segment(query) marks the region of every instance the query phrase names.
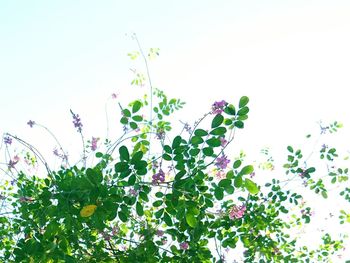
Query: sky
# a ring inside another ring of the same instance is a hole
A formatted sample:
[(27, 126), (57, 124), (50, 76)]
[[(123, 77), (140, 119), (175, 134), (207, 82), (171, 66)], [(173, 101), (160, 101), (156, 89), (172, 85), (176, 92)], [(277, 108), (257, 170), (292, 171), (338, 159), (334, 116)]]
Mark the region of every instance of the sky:
[(109, 99), (112, 93), (118, 94), (118, 99), (126, 103), (148, 92), (147, 88), (138, 88), (131, 85), (133, 63), (126, 54), (137, 49), (137, 45), (129, 36), (135, 31), (144, 50), (153, 47), (160, 48), (160, 56), (149, 64), (153, 85), (163, 90), (172, 97), (182, 98), (188, 104), (175, 120), (191, 123), (208, 110), (214, 101), (224, 99), (235, 104), (243, 94), (250, 97), (250, 116), (245, 129), (237, 135), (237, 149), (243, 149), (254, 154), (263, 147), (269, 146), (279, 152), (289, 144), (303, 143), (306, 134), (317, 131), (319, 121), (326, 123), (336, 120), (345, 124), (338, 139), (345, 149), (349, 149), (349, 121), (350, 111), (348, 91), (350, 84), (350, 1), (303, 0), (231, 1), (220, 0), (214, 1), (181, 0), (175, 1), (79, 1), (1, 0), (0, 5), (0, 133), (9, 132), (27, 140), (39, 143), (45, 140), (45, 147), (52, 151), (56, 144), (45, 137), (44, 132), (29, 128), (26, 124), (30, 119), (49, 127), (68, 149), (81, 142), (71, 123), (70, 108), (81, 116), (87, 136), (104, 136), (106, 132), (105, 107), (109, 114), (111, 133), (118, 137), (119, 108)]

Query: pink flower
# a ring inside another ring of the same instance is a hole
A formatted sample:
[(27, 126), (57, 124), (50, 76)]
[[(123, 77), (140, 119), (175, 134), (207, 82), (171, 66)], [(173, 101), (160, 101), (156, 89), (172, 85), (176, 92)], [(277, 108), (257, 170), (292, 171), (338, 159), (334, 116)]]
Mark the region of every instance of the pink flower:
[(245, 205), (239, 206), (234, 205), (229, 212), (229, 217), (231, 220), (235, 219), (239, 219), (243, 217), (246, 210), (246, 206)]
[(187, 250), (189, 248), (189, 244), (187, 242), (183, 242), (179, 244), (180, 248), (180, 249), (185, 250)]
[(221, 146), (224, 147), (226, 146), (228, 141), (223, 137), (220, 137)]
[(94, 151), (97, 149), (97, 143), (99, 140), (99, 138), (92, 137), (91, 144), (91, 150)]
[(212, 106), (212, 113), (215, 114), (221, 114), (223, 112), (224, 108), (227, 104), (228, 103), (224, 100), (216, 102), (214, 102), (214, 104)]

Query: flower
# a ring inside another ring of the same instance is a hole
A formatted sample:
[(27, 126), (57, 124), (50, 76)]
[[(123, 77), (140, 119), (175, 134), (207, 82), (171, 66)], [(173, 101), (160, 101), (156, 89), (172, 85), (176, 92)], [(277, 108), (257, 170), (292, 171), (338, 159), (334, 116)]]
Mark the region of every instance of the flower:
[(8, 168), (10, 169), (15, 168), (15, 165), (19, 162), (20, 158), (16, 155), (17, 156), (14, 156), (13, 160), (10, 160), (8, 164)]
[(215, 165), (219, 168), (221, 169), (225, 169), (230, 161), (230, 159), (229, 161), (225, 155), (221, 155), (223, 156), (217, 158)]
[(162, 237), (164, 235), (164, 231), (160, 230), (157, 230), (156, 234), (158, 237)]
[(75, 128), (77, 128), (77, 130), (80, 134), (82, 131), (82, 129), (83, 125), (80, 118), (78, 114), (73, 113), (73, 112), (71, 109), (70, 111), (73, 117), (73, 123)]
[(112, 93), (111, 97), (113, 98), (111, 99), (116, 99), (118, 95), (116, 93)]
[(187, 242), (183, 242), (179, 244), (180, 248), (180, 249), (185, 250), (187, 250), (189, 248), (189, 244)]
[(222, 113), (224, 108), (227, 104), (228, 103), (224, 100), (215, 102), (214, 103), (212, 106), (212, 113), (215, 114), (220, 114)]
[(35, 121), (30, 120), (26, 123), (31, 127), (29, 128), (34, 128), (32, 127), (36, 124)]
[(229, 212), (229, 217), (231, 220), (235, 219), (239, 219), (243, 217), (246, 210), (246, 206), (245, 205), (239, 206), (234, 205)]
[(226, 146), (228, 142), (224, 137), (220, 137), (221, 146), (224, 147)]
[(98, 142), (100, 138), (98, 138), (92, 137), (91, 144), (91, 150), (94, 151), (97, 149), (97, 142)]
[(138, 192), (139, 191), (132, 188), (129, 190), (129, 195), (133, 196), (137, 196)]
[(54, 155), (62, 159), (62, 161), (67, 161), (68, 159), (68, 155), (63, 152), (64, 153), (58, 153), (60, 152), (56, 149), (54, 149), (53, 152)]
[(4, 143), (10, 145), (12, 144), (12, 138), (8, 136), (7, 136), (5, 137), (4, 138)]
[(161, 168), (158, 173), (154, 174), (152, 177), (152, 183), (155, 184), (159, 183), (160, 182), (164, 182), (165, 180), (165, 174)]

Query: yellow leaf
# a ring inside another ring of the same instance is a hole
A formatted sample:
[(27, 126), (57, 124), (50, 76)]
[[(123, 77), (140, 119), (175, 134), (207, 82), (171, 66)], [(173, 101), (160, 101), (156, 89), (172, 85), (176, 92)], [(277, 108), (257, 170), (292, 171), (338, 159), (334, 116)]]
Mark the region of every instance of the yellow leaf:
[(81, 217), (89, 217), (94, 214), (95, 211), (97, 207), (96, 205), (89, 205), (85, 206), (81, 209), (80, 214)]

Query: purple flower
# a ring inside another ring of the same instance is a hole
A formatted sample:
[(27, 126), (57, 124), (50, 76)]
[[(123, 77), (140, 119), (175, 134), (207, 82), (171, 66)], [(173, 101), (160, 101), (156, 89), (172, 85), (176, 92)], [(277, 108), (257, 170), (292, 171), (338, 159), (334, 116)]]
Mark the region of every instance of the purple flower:
[(97, 143), (99, 140), (99, 138), (92, 137), (91, 144), (91, 150), (94, 151), (97, 149)]
[(133, 196), (137, 196), (138, 194), (138, 190), (136, 190), (132, 188), (129, 190), (129, 195)]
[(165, 137), (165, 133), (163, 129), (159, 129), (156, 134), (156, 138), (159, 140), (163, 140)]
[(115, 93), (114, 93), (111, 95), (112, 99), (116, 99), (118, 95)]
[(224, 147), (226, 146), (228, 142), (224, 137), (220, 137), (221, 146)]
[(115, 236), (118, 234), (119, 234), (120, 230), (118, 226), (114, 226), (112, 229), (112, 235)]
[(35, 126), (35, 121), (30, 120), (26, 123), (31, 127), (29, 128), (33, 128), (34, 124)]
[(225, 169), (230, 161), (230, 159), (229, 161), (225, 155), (221, 155), (223, 156), (217, 158), (216, 161), (215, 165), (219, 168), (221, 169)]
[(165, 180), (165, 174), (161, 168), (158, 173), (154, 174), (152, 177), (152, 183), (155, 184), (159, 183), (160, 182), (164, 182)]
[(14, 156), (13, 160), (10, 160), (8, 164), (8, 168), (10, 169), (15, 168), (15, 166), (19, 161), (20, 160), (18, 156), (16, 156), (18, 155)]
[(187, 250), (189, 248), (189, 244), (187, 242), (183, 242), (179, 244), (180, 248), (180, 249), (185, 250)]
[(229, 217), (231, 220), (235, 219), (239, 219), (243, 217), (246, 210), (246, 206), (245, 205), (239, 206), (234, 205), (229, 212)]
[(53, 152), (54, 155), (62, 159), (62, 161), (68, 160), (68, 156), (67, 155), (63, 153), (58, 153), (60, 152), (56, 149), (54, 149)]
[(164, 235), (164, 231), (160, 230), (157, 230), (156, 234), (158, 237), (162, 237)]
[(70, 110), (71, 113), (73, 117), (73, 123), (75, 128), (77, 128), (77, 130), (80, 134), (82, 131), (82, 129), (83, 125), (80, 118), (78, 114), (74, 114), (72, 110)]
[(7, 135), (4, 139), (4, 143), (10, 145), (12, 144), (12, 138), (8, 136)]
[(221, 114), (223, 112), (224, 108), (227, 104), (228, 103), (224, 100), (215, 102), (214, 103), (212, 106), (212, 113), (215, 114)]

